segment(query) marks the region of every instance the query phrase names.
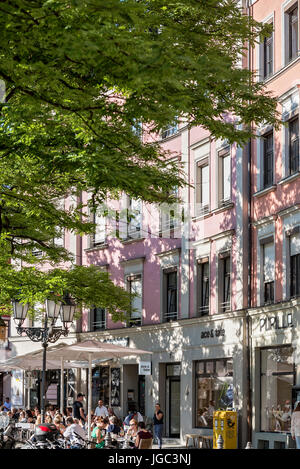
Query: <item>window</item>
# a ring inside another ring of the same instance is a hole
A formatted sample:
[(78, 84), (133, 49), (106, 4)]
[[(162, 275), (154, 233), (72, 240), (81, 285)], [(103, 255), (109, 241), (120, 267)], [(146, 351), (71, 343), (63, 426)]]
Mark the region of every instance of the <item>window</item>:
[(264, 138), (263, 142), (263, 188), (267, 188), (273, 184), (273, 132), (271, 132), (262, 137)]
[(90, 311), (90, 331), (93, 332), (100, 330), (102, 330), (106, 328), (106, 312), (105, 308), (101, 308), (97, 307), (99, 308), (92, 308)]
[(290, 238), (290, 297), (300, 296), (300, 233), (295, 232)]
[(140, 238), (141, 234), (142, 214), (142, 204), (141, 200), (131, 198), (127, 196), (127, 207), (126, 211), (127, 215), (127, 222), (126, 239), (133, 239)]
[(264, 304), (269, 304), (274, 302), (274, 286), (275, 270), (274, 245), (272, 241), (271, 243), (267, 243), (263, 244), (263, 273), (264, 295)]
[(209, 262), (208, 258), (198, 260), (198, 290), (199, 294), (198, 301), (198, 315), (201, 316), (205, 315), (209, 313)]
[(218, 153), (219, 157), (219, 206), (225, 205), (229, 203), (231, 199), (231, 161), (230, 150), (231, 149), (227, 148), (222, 150)]
[(220, 255), (219, 268), (220, 266), (220, 289), (219, 287), (220, 295), (220, 308), (222, 312), (230, 311), (230, 304), (231, 282), (231, 272), (230, 267), (231, 259), (229, 253), (225, 253)]
[[(163, 203), (165, 204), (160, 204), (159, 221), (159, 236), (166, 238), (173, 238), (178, 237), (180, 229), (181, 215), (180, 211), (181, 207), (180, 204), (167, 204)], [(174, 188), (171, 195), (178, 197), (178, 188)]]
[(273, 73), (273, 33), (270, 34), (270, 35), (264, 38), (263, 43), (263, 78), (265, 79), (272, 75)]
[(142, 140), (143, 131), (143, 127), (141, 122), (136, 121), (134, 125), (132, 127), (133, 134), (141, 140)]
[(288, 135), (289, 157), (289, 171), (291, 175), (299, 171), (299, 120), (297, 116), (296, 118), (289, 121), (288, 126)]
[(142, 321), (142, 275), (131, 275), (127, 277), (127, 291), (132, 295), (131, 304), (130, 320), (128, 326), (141, 325)]
[(173, 135), (178, 131), (178, 123), (174, 123), (176, 122), (173, 123), (162, 130), (161, 134), (161, 138), (164, 139)]
[(110, 388), (110, 372), (109, 374), (110, 366), (100, 366), (96, 367), (92, 370), (92, 407), (94, 410), (97, 406), (99, 400), (102, 400), (105, 406), (109, 406)]
[(233, 407), (233, 360), (230, 358), (226, 359), (223, 359), (195, 362), (195, 373), (196, 381), (195, 385), (196, 395), (196, 427), (212, 429), (213, 427), (213, 411), (220, 409), (225, 409), (228, 407)]
[(261, 383), (261, 394), (260, 417), (261, 431), (276, 432), (290, 432), (291, 414), (292, 388), (295, 382), (295, 367), (293, 361), (293, 348), (289, 346), (260, 349)]
[(96, 225), (95, 232), (92, 239), (93, 245), (94, 246), (98, 246), (104, 244), (106, 240), (106, 217), (102, 214), (95, 212), (93, 216), (93, 223)]
[(286, 63), (287, 63), (294, 59), (298, 54), (298, 9), (297, 5), (295, 5), (285, 13), (285, 18), (286, 32), (285, 36), (286, 46)]
[(196, 216), (203, 215), (209, 211), (209, 197), (210, 193), (209, 180), (209, 169), (208, 160), (198, 162), (197, 166), (196, 181)]
[(164, 299), (164, 320), (168, 322), (169, 321), (177, 319), (177, 270), (173, 269), (171, 271), (169, 270), (164, 271), (163, 275), (164, 277), (164, 293), (163, 291)]

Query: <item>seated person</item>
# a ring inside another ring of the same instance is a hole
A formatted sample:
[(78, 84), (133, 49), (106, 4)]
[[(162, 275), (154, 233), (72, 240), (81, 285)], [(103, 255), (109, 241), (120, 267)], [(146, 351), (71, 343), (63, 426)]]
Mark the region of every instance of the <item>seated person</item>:
[(129, 429), (127, 433), (127, 436), (129, 440), (129, 445), (131, 446), (135, 446), (135, 440), (137, 436), (138, 430), (138, 423), (136, 420), (132, 419), (129, 424)]
[(135, 447), (138, 448), (139, 448), (140, 441), (143, 439), (151, 439), (153, 438), (152, 433), (145, 429), (145, 423), (143, 422), (139, 422), (138, 427), (138, 431), (135, 442)]
[(105, 444), (105, 439), (106, 431), (105, 427), (106, 425), (105, 418), (101, 417), (97, 417), (96, 420), (96, 425), (93, 429), (91, 436), (95, 441), (96, 439), (96, 449), (99, 449), (104, 448)]
[(67, 427), (64, 433), (63, 434), (64, 437), (70, 440), (71, 444), (71, 448), (76, 448), (77, 444), (80, 443), (80, 439), (85, 440), (86, 438), (86, 434), (84, 430), (79, 424), (75, 423), (72, 417), (67, 417), (66, 422)]
[(120, 432), (120, 426), (118, 424), (118, 420), (116, 416), (113, 416), (109, 418), (109, 426), (107, 428), (107, 432), (109, 432), (115, 434), (119, 434)]

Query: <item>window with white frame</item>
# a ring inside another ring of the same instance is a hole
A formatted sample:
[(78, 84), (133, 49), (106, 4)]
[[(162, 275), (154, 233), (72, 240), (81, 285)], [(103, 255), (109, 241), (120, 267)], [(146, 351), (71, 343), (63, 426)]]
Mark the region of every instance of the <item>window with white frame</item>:
[(210, 295), (209, 288), (209, 257), (198, 259), (198, 312), (198, 316), (203, 316), (209, 314), (209, 299)]
[(292, 231), (290, 238), (290, 297), (295, 297), (300, 295), (300, 225)]
[[(273, 30), (269, 35), (264, 37), (260, 46), (261, 57), (260, 61), (261, 73), (262, 78), (265, 79), (269, 78), (273, 73), (273, 66), (274, 68), (273, 59), (273, 53), (274, 41)], [(273, 27), (273, 23), (268, 23), (271, 24)]]
[(269, 304), (274, 303), (274, 290), (275, 268), (275, 254), (274, 245), (273, 241), (269, 242), (262, 243), (263, 257), (263, 304)]
[(178, 316), (178, 310), (177, 312), (178, 305), (178, 301), (177, 297), (178, 293), (177, 276), (177, 268), (172, 268), (163, 270), (163, 320), (167, 322), (172, 320), (176, 320)]
[(104, 308), (99, 307), (91, 308), (90, 313), (90, 331), (93, 332), (100, 330), (102, 330), (106, 328), (106, 309)]
[(285, 42), (285, 64), (287, 64), (291, 61), (298, 56), (298, 29), (299, 31), (298, 22), (298, 2), (295, 2), (291, 7), (284, 12), (285, 36), (284, 38)]
[(129, 326), (141, 325), (142, 321), (142, 275), (140, 274), (134, 274), (126, 276), (127, 290), (131, 296), (131, 308), (130, 315)]
[(299, 117), (297, 116), (288, 121), (288, 140), (289, 162), (289, 174), (291, 175), (299, 171)]
[(173, 135), (178, 132), (179, 127), (177, 122), (175, 122), (165, 127), (161, 132), (161, 138), (164, 139)]
[(196, 175), (196, 216), (203, 215), (209, 211), (210, 193), (210, 172), (209, 168), (208, 159), (205, 159), (197, 162)]
[(93, 221), (96, 226), (95, 228), (95, 232), (92, 239), (93, 245), (96, 246), (104, 244), (106, 240), (106, 218), (103, 214), (98, 211), (96, 211), (93, 215)]
[(221, 312), (230, 311), (231, 305), (230, 297), (231, 295), (231, 261), (230, 252), (219, 253), (219, 304)]
[(142, 219), (142, 203), (140, 199), (136, 199), (128, 197), (127, 198), (127, 239), (135, 239), (141, 237)]
[[(176, 234), (175, 230), (179, 229), (181, 221), (181, 205), (176, 203), (172, 204), (168, 204), (164, 203), (165, 204), (160, 204), (159, 213), (159, 236), (166, 238), (175, 238)], [(178, 197), (178, 189), (176, 186), (173, 190), (171, 195)]]
[(269, 187), (273, 185), (273, 171), (274, 173), (273, 167), (274, 163), (273, 142), (273, 129), (272, 131), (267, 133), (268, 134), (263, 135), (263, 162), (262, 160), (263, 166), (263, 188), (265, 188)]
[(219, 206), (225, 205), (231, 201), (231, 162), (230, 147), (226, 147), (218, 152), (219, 168)]

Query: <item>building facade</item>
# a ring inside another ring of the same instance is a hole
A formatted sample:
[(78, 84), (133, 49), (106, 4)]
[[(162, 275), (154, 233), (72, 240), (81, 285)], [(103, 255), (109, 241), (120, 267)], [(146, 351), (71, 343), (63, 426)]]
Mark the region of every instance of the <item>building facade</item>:
[(259, 138), (252, 142), (251, 194), (252, 247), (251, 307), (248, 311), (251, 327), (251, 366), (253, 397), (253, 413), (252, 417), (253, 437), (256, 446), (262, 448), (273, 448), (290, 447), (292, 443), (290, 436), (290, 415), (295, 402), (299, 397), (297, 389), (300, 383), (299, 368), (299, 333), (300, 239), (299, 235), (300, 223), (299, 122), (299, 87), (300, 83), (299, 40), (299, 1), (278, 1), (271, 2), (259, 0), (252, 3), (251, 13), (256, 20), (272, 24), (273, 32), (252, 50), (251, 59), (252, 69), (257, 71), (257, 79), (265, 82), (268, 90), (278, 97), (278, 108), (283, 124), (278, 130), (266, 127), (258, 129)]
[[(144, 416), (152, 418), (155, 402), (159, 401), (165, 414), (164, 436), (184, 439), (186, 433), (212, 434), (212, 414), (214, 409), (232, 407), (239, 413), (239, 446), (244, 447), (249, 440), (258, 448), (286, 448), (294, 446), (290, 436), (290, 416), (295, 401), (300, 399), (299, 329), (300, 257), (299, 89), (300, 85), (299, 38), (299, 0), (258, 0), (245, 2), (246, 12), (257, 20), (273, 24), (273, 33), (267, 38), (260, 39), (244, 61), (279, 99), (278, 108), (284, 125), (277, 130), (268, 127), (257, 129), (257, 138), (244, 148), (213, 139), (206, 131), (198, 127), (190, 128), (184, 121), (168, 128), (155, 138), (183, 165), (189, 185), (178, 193), (183, 202), (181, 207), (159, 207), (129, 198), (125, 193), (118, 201), (109, 201), (92, 216), (97, 228), (94, 236), (81, 238), (66, 234), (64, 243), (76, 256), (76, 262), (86, 265), (96, 265), (108, 272), (115, 283), (134, 293), (129, 323), (114, 323), (104, 309), (94, 308), (85, 312), (68, 340), (72, 342), (93, 338), (143, 349), (152, 352), (141, 357), (109, 361), (93, 370), (93, 406), (101, 398), (123, 418), (132, 407), (137, 407)], [(11, 326), (10, 355), (17, 355), (34, 348), (27, 339), (16, 337)], [(74, 378), (74, 392), (86, 389), (86, 374), (79, 370)], [(10, 378), (5, 376), (5, 391), (9, 388)]]

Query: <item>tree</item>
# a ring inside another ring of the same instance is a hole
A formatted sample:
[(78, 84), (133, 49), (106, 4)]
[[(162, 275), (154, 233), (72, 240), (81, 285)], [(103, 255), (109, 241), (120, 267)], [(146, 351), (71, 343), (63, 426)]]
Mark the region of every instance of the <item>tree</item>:
[[(172, 122), (182, 119), (190, 125), (200, 125), (209, 130), (214, 137), (244, 144), (252, 134), (251, 125), (266, 122), (277, 125), (276, 102), (266, 91), (264, 85), (253, 80), (250, 72), (239, 65), (248, 40), (253, 45), (257, 37), (268, 33), (268, 26), (257, 23), (237, 7), (235, 0), (179, 1), (151, 0), (4, 0), (0, 5), (0, 78), (5, 83), (6, 97), (1, 106), (0, 125), (0, 236), (2, 249), (0, 280), (0, 299), (4, 303), (22, 287), (21, 299), (33, 301), (49, 293), (49, 281), (53, 291), (60, 291), (73, 283), (74, 270), (52, 269), (42, 274), (32, 266), (40, 261), (31, 254), (38, 248), (44, 252), (44, 261), (56, 263), (61, 260), (71, 261), (70, 254), (54, 244), (53, 240), (64, 229), (80, 234), (93, 232), (93, 225), (83, 216), (80, 202), (66, 212), (57, 202), (67, 196), (79, 199), (81, 191), (90, 191), (92, 210), (107, 197), (117, 197), (121, 192), (151, 202), (174, 202), (174, 186), (182, 187), (185, 183), (180, 164), (169, 160), (168, 155), (157, 143), (143, 141), (136, 130), (140, 122), (154, 136)], [(102, 306), (106, 303), (96, 294), (97, 282), (85, 280), (82, 284), (82, 296), (77, 292), (78, 302), (89, 304), (86, 291)], [(120, 291), (103, 278), (115, 299), (114, 306), (117, 312)], [(17, 270), (13, 264), (21, 262), (28, 267)], [(120, 310), (125, 306), (121, 295)]]

